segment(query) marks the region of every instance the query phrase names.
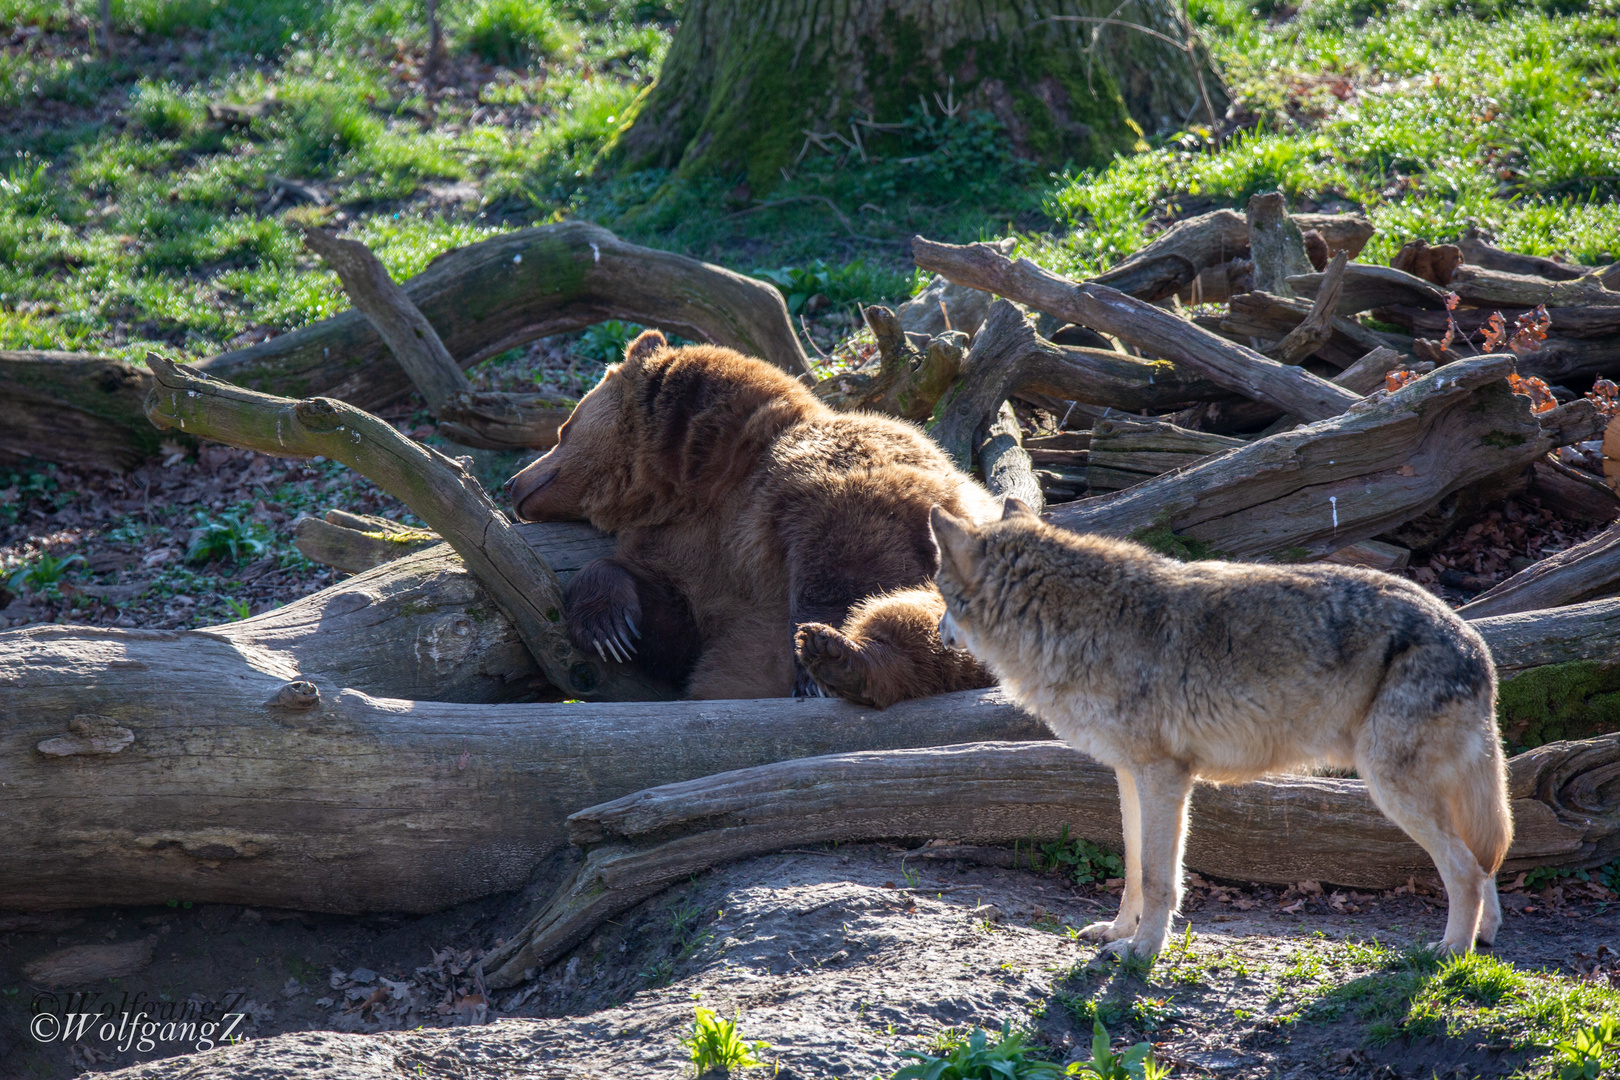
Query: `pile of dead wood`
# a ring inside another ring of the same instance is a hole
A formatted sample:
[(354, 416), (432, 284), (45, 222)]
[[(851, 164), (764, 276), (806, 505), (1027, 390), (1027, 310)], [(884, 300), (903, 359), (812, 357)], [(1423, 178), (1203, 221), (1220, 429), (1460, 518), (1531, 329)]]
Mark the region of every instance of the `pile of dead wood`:
[[(1060, 745), (992, 690), (873, 710), (833, 701), (680, 702), (623, 666), (578, 653), (562, 631), (562, 583), (613, 541), (583, 525), (513, 526), (462, 461), (410, 440), (368, 412), (418, 388), (450, 440), (469, 447), (548, 446), (570, 402), (471, 392), (462, 368), (531, 338), (618, 317), (737, 347), (812, 378), (778, 292), (713, 266), (628, 245), (595, 226), (571, 223), (509, 234), (448, 254), (401, 286), (360, 245), (312, 232), (308, 242), (339, 274), (357, 310), (189, 368), (153, 357), (148, 369), (68, 354), (0, 353), (0, 450), (119, 469), (137, 462), (160, 438), (208, 438), (285, 457), (321, 455), (348, 464), (408, 504), (429, 531), (335, 511), (297, 526), (301, 551), (357, 575), (278, 611), (228, 625), (183, 633), (54, 626), (0, 632), (0, 909), (185, 899), (341, 911), (428, 910), (521, 885), (548, 858), (591, 851), (531, 926), (485, 964), (492, 985), (510, 984), (664, 884), (728, 857), (825, 841), (915, 837), (983, 844), (1070, 834), (1118, 844), (1112, 777)], [(1620, 275), (1509, 255), (1473, 238), (1455, 248), (1409, 245), (1393, 268), (1354, 262), (1373, 230), (1358, 216), (1288, 215), (1279, 196), (1259, 196), (1248, 209), (1185, 220), (1096, 281), (1070, 282), (994, 245), (913, 244), (917, 264), (938, 277), (900, 310), (868, 309), (872, 362), (822, 374), (815, 391), (835, 407), (877, 409), (915, 420), (998, 492), (1019, 495), (1070, 528), (1138, 537), (1169, 552), (1394, 566), (1508, 494), (1528, 489), (1567, 515), (1611, 522), (1620, 504), (1600, 474), (1609, 403), (1565, 390), (1619, 367)], [(1321, 880), (1370, 888), (1433, 872), (1424, 854), (1375, 811), (1357, 780), (1286, 776), (1256, 787), (1199, 791), (1189, 864), (1205, 874), (1262, 881)], [(1464, 608), (1491, 645), (1509, 704), (1566, 712), (1620, 667), (1620, 527), (1523, 571)], [(1512, 759), (1517, 838), (1507, 868), (1598, 866), (1620, 856), (1620, 733), (1544, 746)]]

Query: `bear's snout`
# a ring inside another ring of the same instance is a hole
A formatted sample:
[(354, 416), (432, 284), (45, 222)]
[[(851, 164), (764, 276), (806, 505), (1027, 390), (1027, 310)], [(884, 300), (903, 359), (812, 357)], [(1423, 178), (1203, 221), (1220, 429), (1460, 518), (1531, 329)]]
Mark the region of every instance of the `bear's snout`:
[(505, 486), (505, 492), (520, 521), (534, 521), (542, 519), (543, 511), (536, 503), (536, 498), (559, 476), (560, 470), (554, 466), (542, 466), (542, 462), (535, 462), (508, 480)]

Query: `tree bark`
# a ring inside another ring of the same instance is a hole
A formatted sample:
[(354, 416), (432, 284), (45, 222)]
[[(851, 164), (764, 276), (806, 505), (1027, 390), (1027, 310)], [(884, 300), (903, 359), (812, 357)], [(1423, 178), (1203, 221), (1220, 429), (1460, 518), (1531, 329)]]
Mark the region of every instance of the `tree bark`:
[(814, 0), (749, 5), (732, 0), (690, 0), (657, 78), (609, 157), (624, 168), (666, 168), (681, 178), (743, 175), (754, 194), (774, 186), (814, 143), (847, 149), (862, 160), (885, 153), (885, 136), (919, 106), (931, 112), (991, 111), (1003, 125), (1015, 153), (1057, 167), (1068, 161), (1100, 164), (1136, 143), (1139, 131), (1175, 130), (1193, 115), (1225, 111), (1225, 95), (1201, 48), (1193, 62), (1183, 45), (1190, 31), (1176, 7), (1161, 0), (1128, 0), (1123, 5), (1089, 0), (1060, 0), (1034, 8), (1002, 0), (974, 5), (958, 0), (867, 0), (838, 4)]
[[(1526, 398), (1510, 393), (1504, 380), (1513, 367), (1511, 357), (1486, 357), (1450, 365), (1334, 419), (1259, 440), (1117, 493), (1057, 508), (1048, 516), (1053, 523), (1076, 530), (1124, 536), (1164, 528), (1233, 557), (1273, 556), (1287, 559), (1321, 555), (1413, 520), (1457, 490), (1496, 474), (1521, 473), (1567, 433), (1561, 420), (1539, 425)], [(1596, 412), (1575, 402), (1567, 407), (1590, 421)]]
[[(1066, 745), (1052, 742), (996, 743), (848, 754), (776, 763), (640, 792), (580, 811), (568, 818), (569, 838), (590, 851), (576, 875), (520, 933), (481, 962), (487, 984), (499, 988), (517, 984), (561, 956), (602, 923), (675, 882), (719, 864), (794, 846), (822, 843), (945, 838), (971, 843), (1029, 842), (1068, 834), (1119, 850), (1122, 838), (1115, 773)], [(1281, 884), (1307, 880), (1379, 890), (1436, 876), (1431, 858), (1375, 807), (1360, 780), (1288, 775), (1231, 787), (1199, 785), (1192, 796), (1185, 867), (1218, 877)], [(1509, 762), (1515, 836), (1503, 873), (1538, 867), (1592, 867), (1620, 855), (1620, 787), (1613, 782), (1620, 749), (1620, 734), (1582, 742), (1549, 744)]]
[(1339, 415), (1360, 397), (1300, 369), (1283, 365), (1184, 321), (1163, 310), (1103, 286), (1073, 283), (1022, 259), (1014, 263), (986, 245), (947, 246), (916, 237), (912, 244), (916, 264), (958, 282), (998, 294), (1117, 338), (1149, 353), (1184, 365), (1227, 389), (1312, 421)]
[(1245, 446), (1243, 439), (1186, 430), (1162, 421), (1117, 420), (1107, 419), (1093, 424), (1086, 468), (1086, 485), (1094, 491), (1103, 492), (1127, 488), (1191, 464), (1207, 456)]

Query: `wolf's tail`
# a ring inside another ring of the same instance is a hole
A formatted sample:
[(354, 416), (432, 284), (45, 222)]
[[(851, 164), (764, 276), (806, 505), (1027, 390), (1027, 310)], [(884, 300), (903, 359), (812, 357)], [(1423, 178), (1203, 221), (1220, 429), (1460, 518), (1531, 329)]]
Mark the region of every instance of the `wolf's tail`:
[(1463, 782), (1454, 797), (1454, 822), (1462, 838), (1484, 872), (1494, 875), (1500, 867), (1511, 845), (1513, 833), (1512, 816), (1507, 796), (1506, 765), (1499, 745), (1494, 745), (1492, 754), (1479, 756), (1465, 772)]

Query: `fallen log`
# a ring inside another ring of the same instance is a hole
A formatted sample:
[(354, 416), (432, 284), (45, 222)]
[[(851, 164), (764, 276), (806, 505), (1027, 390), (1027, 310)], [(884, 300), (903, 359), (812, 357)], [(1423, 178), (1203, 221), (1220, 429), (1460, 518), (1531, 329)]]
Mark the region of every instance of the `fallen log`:
[(1125, 419), (1098, 421), (1092, 428), (1085, 474), (1087, 486), (1094, 491), (1102, 492), (1123, 489), (1191, 464), (1203, 457), (1244, 446), (1244, 440), (1226, 436), (1187, 430), (1168, 422)]
[(811, 388), (822, 401), (839, 410), (867, 409), (912, 420), (928, 419), (940, 397), (950, 388), (961, 372), (968, 334), (943, 330), (932, 338), (906, 331), (894, 312), (883, 306), (864, 307), (863, 316), (876, 341), (880, 360), (876, 372), (854, 372), (828, 377)]
[[(148, 370), (118, 360), (72, 353), (41, 351), (0, 351), (0, 462), (14, 463), (30, 457), (68, 466), (123, 472), (139, 466), (147, 457), (158, 455), (165, 435), (145, 419), (144, 400), (152, 382)], [(182, 434), (181, 442), (192, 441)]]
[[(1250, 245), (1249, 225), (1244, 215), (1225, 208), (1176, 223), (1158, 237), (1092, 281), (1153, 303), (1186, 289), (1201, 277), (1203, 271), (1249, 255)], [(1330, 255), (1342, 251), (1353, 260), (1376, 230), (1360, 215), (1291, 214), (1291, 220), (1301, 232), (1317, 232)]]
[[(815, 843), (941, 838), (980, 844), (1051, 839), (1062, 832), (1119, 850), (1123, 842), (1114, 772), (1057, 741), (1019, 744), (995, 743), (848, 754), (782, 762), (647, 790), (580, 811), (568, 819), (569, 836), (589, 853), (575, 875), (517, 936), (482, 960), (485, 982), (496, 989), (515, 985), (562, 956), (601, 924), (679, 880), (724, 862)], [(1361, 781), (1289, 775), (1233, 787), (1199, 785), (1192, 796), (1185, 867), (1222, 878), (1281, 884), (1309, 880), (1366, 889), (1384, 889), (1436, 876), (1430, 857), (1374, 806)], [(1502, 873), (1537, 867), (1593, 867), (1620, 855), (1619, 734), (1604, 738), (1547, 745), (1509, 762), (1515, 837)]]
[[(1041, 740), (1046, 732), (991, 690), (905, 702), (881, 713), (826, 699), (614, 705), (509, 703), (539, 685), (538, 672), (508, 624), (452, 552), (442, 546), (406, 557), (255, 619), (186, 633), (43, 625), (0, 633), (0, 830), (0, 910), (188, 900), (336, 911), (429, 910), (522, 885), (536, 863), (564, 845), (563, 819), (578, 808), (672, 781), (802, 756), (988, 739)], [(1536, 668), (1611, 659), (1620, 647), (1620, 599), (1476, 621), (1505, 678), (1535, 680)], [(610, 549), (611, 540), (581, 524), (525, 527), (559, 568), (576, 567)]]
[[(1302, 325), (1315, 308), (1315, 302), (1286, 298), (1259, 291), (1250, 291), (1231, 298), (1227, 315), (1217, 320), (1214, 325), (1220, 332), (1240, 338), (1284, 339)], [(1313, 354), (1341, 369), (1373, 349), (1392, 346), (1391, 336), (1373, 331), (1346, 317), (1334, 315), (1329, 322), (1326, 335)]]
[[(583, 222), (567, 222), (508, 233), (443, 254), (401, 287), (434, 326), (451, 354), (463, 368), (538, 337), (575, 330), (609, 319), (623, 319), (734, 348), (765, 359), (797, 375), (805, 370), (804, 357), (780, 294), (773, 286), (691, 258), (623, 242), (606, 229)], [(387, 345), (359, 312), (349, 311), (247, 348), (221, 354), (197, 365), (211, 376), (265, 392), (293, 396), (330, 395), (371, 411), (396, 399), (411, 388), (405, 373), (387, 362)]]
[(1473, 227), (1465, 231), (1457, 245), (1467, 263), (1486, 269), (1521, 275), (1537, 276), (1553, 280), (1574, 280), (1592, 272), (1593, 268), (1565, 264), (1553, 259), (1510, 252), (1490, 245)]
[(1537, 460), (1532, 467), (1531, 489), (1543, 506), (1567, 517), (1598, 523), (1613, 521), (1620, 517), (1620, 495), (1597, 477), (1559, 462), (1553, 455)]
[(578, 696), (607, 700), (644, 700), (670, 696), (669, 689), (652, 683), (634, 667), (589, 659), (570, 642), (565, 629), (561, 587), (551, 568), (524, 543), (465, 466), (401, 435), (391, 425), (345, 403), (319, 398), (296, 401), (262, 394), (191, 373), (154, 354), (148, 358), (155, 377), (146, 412), (155, 424), (265, 453), (287, 456), (322, 456), (346, 464), (398, 498), (454, 547), (500, 605), (551, 683)]
[(1520, 474), (1558, 441), (1599, 420), (1594, 409), (1572, 402), (1569, 416), (1538, 423), (1527, 398), (1510, 393), (1504, 379), (1513, 368), (1511, 356), (1467, 360), (1437, 370), (1380, 399), (1368, 400), (1341, 416), (1264, 438), (1119, 492), (1057, 508), (1048, 515), (1053, 523), (1081, 531), (1148, 537), (1173, 545), (1191, 542), (1236, 557), (1302, 558), (1323, 555), (1353, 542), (1374, 537), (1427, 512), (1452, 493), (1497, 474)]
[(993, 494), (1004, 499), (1016, 498), (1038, 515), (1045, 507), (1045, 496), (1042, 484), (1036, 474), (1030, 454), (1022, 447), (1022, 430), (1011, 404), (1003, 402), (999, 411), (985, 427), (974, 451), (974, 457), (986, 486)]
[(1190, 368), (1227, 389), (1310, 420), (1339, 415), (1359, 397), (1299, 368), (1280, 364), (1185, 321), (1168, 312), (1104, 286), (1072, 283), (1022, 258), (1016, 264), (987, 245), (945, 245), (917, 237), (912, 242), (916, 264), (961, 283), (992, 292), (1115, 337), (1147, 352)]
[(1609, 595), (1620, 590), (1620, 526), (1615, 526), (1567, 550), (1556, 553), (1513, 575), (1459, 608), (1457, 612), (1465, 618), (1507, 614), (1556, 607)]

